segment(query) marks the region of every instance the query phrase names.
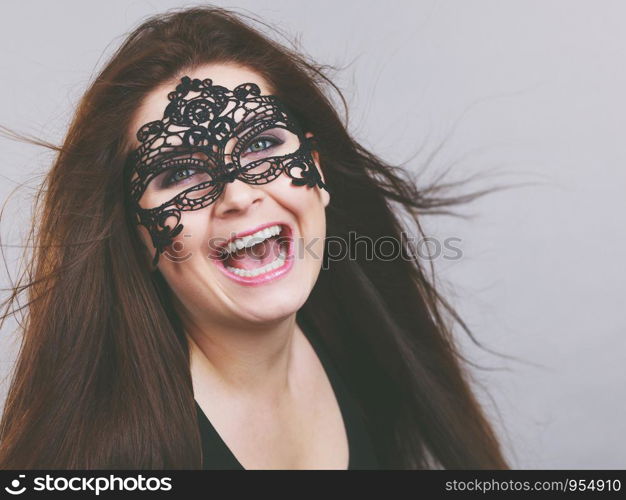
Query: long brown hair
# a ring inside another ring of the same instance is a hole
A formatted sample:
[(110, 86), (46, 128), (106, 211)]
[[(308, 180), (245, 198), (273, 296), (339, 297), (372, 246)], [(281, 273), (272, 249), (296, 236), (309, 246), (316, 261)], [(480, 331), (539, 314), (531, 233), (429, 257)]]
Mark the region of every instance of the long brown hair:
[[(336, 91), (345, 106), (345, 100), (322, 66), (293, 49), (280, 45), (244, 21), (245, 15), (212, 6), (170, 11), (147, 19), (128, 36), (84, 94), (61, 147), (35, 139), (27, 140), (56, 150), (56, 158), (36, 198), (29, 261), (6, 302), (2, 322), (21, 293), (28, 293), (27, 309), (21, 346), (0, 425), (0, 468), (201, 468), (201, 447), (189, 366), (188, 346), (172, 304), (169, 289), (159, 272), (150, 272), (123, 195), (123, 171), (131, 119), (142, 99), (158, 85), (178, 77), (187, 69), (210, 62), (235, 62), (261, 73), (302, 124), (318, 138), (321, 167), (333, 194), (326, 210), (328, 236), (348, 241), (351, 230), (374, 241), (384, 236), (402, 242), (402, 211), (422, 235), (421, 215), (445, 212), (448, 206), (472, 200), (481, 193), (446, 198), (443, 183), (419, 187), (403, 168), (386, 163), (352, 139), (325, 90)], [(297, 314), (315, 326), (350, 389), (363, 408), (378, 457), (384, 468), (508, 468), (496, 437), (469, 385), (469, 371), (452, 335), (453, 320), (471, 336), (470, 331), (435, 287), (434, 275), (405, 240), (400, 258), (390, 260), (358, 258), (327, 259), (308, 301)]]

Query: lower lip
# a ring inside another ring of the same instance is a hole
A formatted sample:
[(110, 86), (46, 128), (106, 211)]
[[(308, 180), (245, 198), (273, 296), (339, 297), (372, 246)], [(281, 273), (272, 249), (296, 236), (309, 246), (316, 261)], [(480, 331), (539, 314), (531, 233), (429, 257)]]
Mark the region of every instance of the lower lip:
[[(231, 272), (225, 267), (224, 262), (220, 259), (212, 259), (220, 270), (230, 279), (244, 286), (255, 286), (268, 283), (286, 275), (290, 271), (293, 266), (293, 235), (289, 232), (287, 255), (284, 264), (280, 267), (253, 277), (240, 276)], [(284, 234), (289, 230), (283, 227), (283, 231), (279, 234), (279, 238), (284, 238)]]

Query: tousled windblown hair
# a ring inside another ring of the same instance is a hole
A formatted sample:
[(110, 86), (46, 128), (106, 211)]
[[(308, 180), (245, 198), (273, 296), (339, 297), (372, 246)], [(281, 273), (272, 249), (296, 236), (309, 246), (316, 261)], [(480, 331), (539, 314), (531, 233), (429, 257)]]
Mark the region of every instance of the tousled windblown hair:
[[(333, 195), (326, 209), (327, 237), (348, 239), (349, 231), (371, 238), (392, 237), (398, 242), (405, 227), (397, 210), (401, 209), (421, 234), (421, 215), (445, 212), (449, 206), (470, 201), (481, 193), (447, 198), (444, 183), (419, 187), (404, 169), (386, 163), (350, 137), (326, 90), (334, 90), (346, 102), (321, 65), (273, 40), (244, 21), (245, 15), (212, 6), (170, 11), (151, 17), (131, 32), (83, 95), (61, 147), (30, 139), (57, 152), (35, 202), (28, 264), (3, 304), (2, 324), (20, 294), (27, 293), (28, 301), (12, 313), (26, 309), (20, 349), (0, 424), (0, 469), (77, 468), (192, 469), (201, 467), (201, 446), (189, 365), (188, 345), (161, 273), (150, 271), (123, 193), (124, 161), (129, 148), (129, 126), (141, 100), (156, 87), (203, 63), (230, 62), (250, 68), (263, 76), (298, 119), (318, 139), (320, 164)], [(364, 255), (325, 262), (309, 299), (297, 314), (314, 325), (349, 388), (363, 408), (376, 452), (384, 468), (508, 468), (496, 437), (470, 387), (468, 370), (453, 337), (451, 324), (455, 321), (471, 336), (470, 331), (438, 291), (423, 262), (405, 240), (401, 258), (390, 260), (366, 259)]]

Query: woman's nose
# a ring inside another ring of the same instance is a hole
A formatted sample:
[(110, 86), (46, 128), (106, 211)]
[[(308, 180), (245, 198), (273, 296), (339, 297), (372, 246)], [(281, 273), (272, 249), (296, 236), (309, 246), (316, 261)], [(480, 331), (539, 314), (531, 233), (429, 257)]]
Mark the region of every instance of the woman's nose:
[(245, 211), (252, 205), (259, 202), (264, 197), (264, 191), (238, 179), (233, 180), (235, 181), (225, 183), (221, 196), (216, 200), (214, 215), (218, 217), (226, 216), (232, 213)]

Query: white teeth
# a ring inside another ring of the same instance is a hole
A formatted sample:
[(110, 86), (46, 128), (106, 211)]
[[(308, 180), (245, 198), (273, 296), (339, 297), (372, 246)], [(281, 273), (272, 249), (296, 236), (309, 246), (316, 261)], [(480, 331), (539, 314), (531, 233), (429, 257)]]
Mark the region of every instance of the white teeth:
[(229, 266), (225, 266), (228, 270), (239, 276), (248, 277), (254, 277), (259, 275), (270, 271), (282, 266), (284, 264), (286, 257), (282, 249), (278, 257), (272, 262), (267, 264), (263, 267), (251, 270), (247, 270), (236, 268)]
[(228, 243), (224, 248), (228, 253), (232, 253), (243, 248), (248, 248), (263, 241), (272, 236), (278, 235), (281, 231), (282, 227), (279, 225), (274, 225), (247, 236), (235, 240)]

